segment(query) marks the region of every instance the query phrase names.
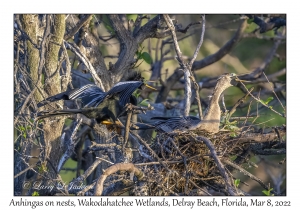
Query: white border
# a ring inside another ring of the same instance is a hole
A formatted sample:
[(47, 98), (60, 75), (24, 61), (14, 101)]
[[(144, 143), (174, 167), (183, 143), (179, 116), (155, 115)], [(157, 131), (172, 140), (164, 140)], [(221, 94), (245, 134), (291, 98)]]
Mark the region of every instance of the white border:
[[(288, 100), (287, 117), (287, 132), (288, 130), (287, 157), (288, 168), (287, 177), (287, 197), (273, 197), (272, 201), (287, 200), (292, 202), (293, 210), (300, 206), (300, 202), (298, 190), (299, 182), (297, 178), (299, 173), (298, 157), (299, 151), (299, 138), (297, 134), (297, 128), (299, 131), (299, 111), (297, 110), (299, 102), (299, 72), (299, 14), (298, 9), (300, 7), (291, 1), (284, 2), (271, 0), (231, 1), (173, 1), (152, 0), (150, 1), (137, 0), (131, 1), (70, 1), (26, 1), (14, 0), (16, 1), (2, 2), (1, 7), (1, 25), (0, 40), (1, 44), (0, 57), (3, 65), (1, 67), (1, 101), (0, 105), (1, 115), (0, 125), (1, 131), (1, 176), (1, 206), (9, 206), (11, 199), (19, 200), (21, 197), (13, 197), (13, 137), (13, 76), (13, 14), (16, 13), (116, 13), (146, 13), (150, 14), (165, 13), (181, 14), (190, 13), (220, 13), (224, 14), (259, 13), (287, 13), (287, 60), (288, 64), (287, 83)], [(23, 197), (23, 199), (32, 200), (66, 200), (70, 199), (76, 201), (79, 197)], [(199, 199), (196, 197), (186, 197), (186, 199), (194, 200)], [(235, 207), (223, 206), (224, 209), (241, 208)], [(264, 200), (270, 197), (253, 197)], [(134, 200), (134, 197), (126, 197), (127, 200)], [(152, 197), (157, 200), (164, 199), (161, 197)], [(244, 199), (250, 202), (250, 198), (245, 197)], [(176, 208), (183, 208), (187, 209), (189, 207), (173, 207)], [(223, 197), (216, 197), (217, 201)], [(212, 197), (203, 197), (209, 200)], [(171, 197), (165, 198), (171, 201)], [(254, 207), (248, 207), (248, 209), (254, 209)], [(230, 199), (235, 201), (235, 197)], [(62, 207), (65, 209), (72, 207)]]

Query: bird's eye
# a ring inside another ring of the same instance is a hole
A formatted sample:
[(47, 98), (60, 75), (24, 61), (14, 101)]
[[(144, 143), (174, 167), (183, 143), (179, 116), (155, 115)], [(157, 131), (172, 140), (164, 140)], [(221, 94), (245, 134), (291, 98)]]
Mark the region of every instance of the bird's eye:
[(230, 73), (231, 78), (232, 77), (236, 76), (236, 74), (234, 73)]

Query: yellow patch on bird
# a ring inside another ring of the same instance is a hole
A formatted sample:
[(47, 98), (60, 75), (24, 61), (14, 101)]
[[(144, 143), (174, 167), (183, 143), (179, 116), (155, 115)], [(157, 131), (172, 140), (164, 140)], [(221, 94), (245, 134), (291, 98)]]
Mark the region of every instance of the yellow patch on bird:
[(105, 121), (101, 121), (101, 124), (106, 125), (110, 125), (115, 124), (109, 121), (103, 120)]
[(157, 90), (157, 89), (147, 84), (144, 85), (150, 89), (155, 90)]

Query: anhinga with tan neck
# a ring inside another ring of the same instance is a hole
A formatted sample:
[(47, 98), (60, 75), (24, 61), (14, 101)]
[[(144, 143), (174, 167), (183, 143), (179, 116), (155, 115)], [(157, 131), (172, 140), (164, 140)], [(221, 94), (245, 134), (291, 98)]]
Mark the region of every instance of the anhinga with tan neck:
[(209, 103), (202, 120), (198, 118), (193, 116), (179, 117), (154, 117), (150, 119), (157, 120), (154, 124), (141, 124), (137, 123), (136, 125), (141, 129), (155, 129), (159, 132), (168, 133), (172, 132), (176, 130), (183, 131), (192, 130), (196, 130), (205, 131), (211, 133), (215, 133), (219, 132), (220, 121), (221, 113), (219, 102), (220, 97), (224, 90), (231, 86), (235, 86), (239, 81), (243, 81), (237, 78), (235, 74), (231, 73), (232, 74), (225, 74), (221, 76), (217, 79), (217, 83), (214, 89)]

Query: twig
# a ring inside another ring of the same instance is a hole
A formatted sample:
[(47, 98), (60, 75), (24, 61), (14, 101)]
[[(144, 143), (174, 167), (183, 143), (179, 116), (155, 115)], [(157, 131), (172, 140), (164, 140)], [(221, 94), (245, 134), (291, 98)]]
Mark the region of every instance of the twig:
[[(140, 166), (155, 165), (157, 165), (162, 164), (159, 162), (148, 162), (146, 163), (137, 163), (133, 165)], [(183, 161), (184, 160), (180, 160), (176, 161), (161, 161), (164, 163), (169, 164), (173, 164), (182, 163)]]
[(94, 188), (94, 187), (96, 183), (95, 181), (94, 183), (93, 183), (88, 186), (87, 186), (82, 190), (77, 193), (78, 196), (82, 196), (89, 190), (93, 188)]
[(107, 177), (108, 176), (119, 171), (127, 171), (130, 173), (134, 173), (134, 175), (139, 179), (137, 180), (141, 180), (144, 176), (143, 172), (141, 171), (131, 163), (118, 163), (116, 164), (111, 166), (105, 170), (105, 171), (97, 181), (96, 183), (94, 196), (98, 196), (102, 195), (103, 189), (103, 184), (105, 180)]
[(244, 82), (240, 82), (245, 89), (249, 94), (250, 96), (251, 94), (251, 97), (264, 106), (280, 116), (286, 118), (285, 115), (282, 114), (273, 109), (273, 107), (269, 106), (268, 105), (264, 103), (253, 95), (247, 88), (243, 83)]
[(152, 150), (149, 146), (140, 136), (135, 133), (130, 131), (130, 133), (138, 139), (151, 153), (159, 162), (161, 164), (168, 170), (168, 172), (172, 173), (171, 172), (169, 168), (168, 168), (166, 164), (162, 161), (161, 160), (158, 155), (157, 155), (155, 151)]
[[(176, 53), (178, 57), (177, 58), (178, 62), (179, 60), (180, 65), (182, 65), (184, 64), (181, 51), (179, 47), (176, 34), (175, 30), (175, 26), (174, 26), (172, 21), (168, 15), (163, 15), (164, 18), (167, 25), (171, 31), (173, 39), (173, 41), (175, 48)], [(184, 66), (180, 66), (182, 67)]]
[[(262, 182), (262, 180), (261, 180), (241, 167), (224, 158), (220, 160), (222, 161), (222, 162), (236, 169), (253, 180), (259, 183), (264, 189), (269, 190), (269, 187)], [(277, 194), (272, 190), (271, 192), (275, 194)]]
[(194, 139), (199, 142), (204, 142), (209, 149), (211, 153), (211, 155), (215, 161), (219, 170), (221, 174), (224, 179), (225, 183), (227, 187), (227, 189), (230, 195), (236, 196), (238, 194), (233, 191), (233, 187), (230, 184), (230, 180), (228, 175), (225, 170), (225, 169), (218, 156), (211, 141), (205, 137), (199, 136), (195, 138)]
[(84, 64), (89, 70), (95, 82), (101, 89), (105, 90), (105, 89), (101, 80), (98, 75), (96, 71), (88, 59), (80, 50), (76, 45), (72, 43), (68, 43), (67, 41), (64, 41), (64, 44), (67, 46), (65, 47), (69, 49), (74, 53), (78, 56), (78, 57)]
[[(61, 158), (58, 164), (57, 169), (58, 173), (59, 173), (61, 169), (64, 164), (71, 156), (74, 151), (75, 147), (78, 142), (74, 142), (75, 135), (82, 121), (82, 119), (80, 119), (73, 131), (71, 136), (70, 139), (70, 143), (66, 151)], [(64, 138), (64, 135), (61, 137)], [(79, 139), (80, 141), (80, 138)], [(63, 139), (62, 140), (63, 142)]]
[(199, 187), (196, 183), (191, 180), (189, 181), (198, 189), (205, 193), (206, 195), (211, 196), (212, 196), (210, 193), (203, 189)]
[(81, 175), (71, 182), (69, 183), (68, 188), (78, 182), (83, 182), (96, 168), (102, 161), (101, 159), (96, 159), (93, 163), (84, 173), (84, 174)]
[(184, 73), (185, 87), (184, 92), (185, 96), (184, 101), (184, 116), (188, 116), (190, 111), (191, 101), (191, 94), (192, 96), (191, 87), (191, 81), (190, 76), (191, 78), (191, 72), (188, 65), (184, 62), (182, 54), (178, 43), (174, 25), (172, 21), (168, 15), (163, 15), (163, 16), (168, 27), (171, 31), (173, 39), (174, 47), (175, 45), (175, 50), (177, 55), (176, 59), (178, 60), (179, 64), (182, 69)]
[(205, 25), (206, 21), (205, 19), (205, 15), (202, 15), (202, 32), (200, 37), (200, 41), (199, 42), (192, 58), (190, 62), (189, 63), (190, 69), (191, 69), (194, 62), (197, 57), (198, 54), (203, 42), (205, 30)]
[(271, 88), (273, 93), (282, 107), (285, 112), (285, 108), (279, 99), (277, 95), (274, 90), (274, 88), (271, 84), (268, 78), (264, 72), (263, 73), (263, 74), (270, 85), (270, 89)]
[(98, 144), (94, 142), (93, 142), (91, 146), (89, 148), (88, 146), (88, 151), (97, 151), (102, 150), (108, 148), (114, 147), (118, 145), (116, 143), (106, 144)]
[[(38, 165), (34, 164), (30, 166), (25, 169), (14, 176), (14, 179), (21, 175), (29, 170), (34, 170), (32, 169)], [(34, 171), (37, 173), (35, 170)]]
[(199, 119), (201, 120), (203, 119), (203, 115), (201, 102), (199, 93), (200, 89), (200, 87), (196, 81), (194, 76), (192, 76), (190, 77), (193, 82), (194, 87), (196, 94), (196, 99), (198, 106)]
[(105, 159), (100, 157), (96, 157), (96, 158), (108, 163), (112, 165), (115, 163), (109, 161)]
[(125, 148), (127, 145), (129, 134), (131, 123), (132, 111), (131, 104), (130, 104), (126, 107), (127, 113), (127, 117), (125, 127), (124, 139), (123, 146), (123, 152), (125, 156), (126, 152), (125, 154)]
[(230, 119), (232, 115), (236, 110), (236, 109), (240, 104), (244, 103), (244, 101), (248, 96), (254, 89), (254, 87), (252, 87), (247, 94), (238, 100), (231, 109), (228, 114), (228, 119)]

